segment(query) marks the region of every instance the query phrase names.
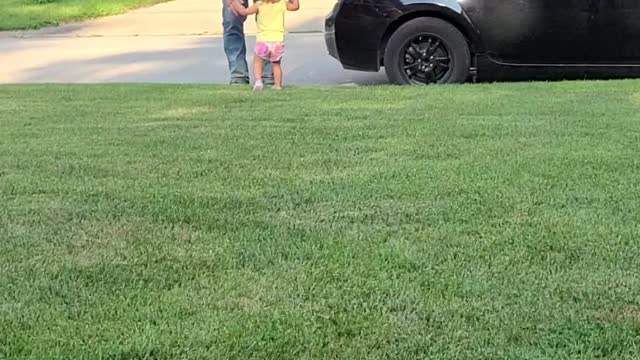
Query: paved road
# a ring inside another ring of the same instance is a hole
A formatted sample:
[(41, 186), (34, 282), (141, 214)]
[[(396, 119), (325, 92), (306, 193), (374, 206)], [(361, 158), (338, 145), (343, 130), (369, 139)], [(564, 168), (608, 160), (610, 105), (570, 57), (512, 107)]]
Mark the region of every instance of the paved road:
[[(98, 82), (209, 83), (224, 83), (228, 81), (227, 65), (223, 50), (221, 36), (162, 36), (120, 37), (107, 37), (44, 37), (19, 39), (13, 38), (0, 38), (0, 83), (94, 83)], [(338, 62), (328, 55), (323, 43), (323, 34), (288, 34), (286, 56), (283, 62), (285, 84), (307, 85), (312, 84), (328, 85), (385, 83), (384, 74), (355, 72), (343, 70)], [(252, 47), (255, 38), (249, 37), (247, 46)]]
[[(0, 33), (0, 83), (94, 83), (99, 82), (224, 83), (228, 81), (227, 65), (222, 46), (221, 31), (221, 0), (177, 0), (126, 14), (36, 31)], [(376, 84), (387, 81), (382, 74), (344, 71), (338, 62), (326, 54), (322, 32), (323, 20), (335, 0), (302, 0), (302, 11), (288, 14), (287, 27), (292, 33), (288, 34), (286, 56), (284, 60), (285, 83), (303, 85)], [(255, 22), (248, 18), (245, 31), (249, 34), (255, 34)], [(254, 37), (249, 35), (248, 42), (249, 49), (253, 46)]]
[[(15, 36), (131, 36), (156, 35), (222, 35), (221, 13), (222, 9), (222, 0), (174, 0), (149, 7), (143, 8), (120, 15), (107, 17), (36, 31), (9, 33)], [(301, 0), (301, 11), (287, 13), (286, 22), (288, 31), (295, 32), (322, 32), (324, 25), (324, 19), (337, 0)], [(256, 34), (255, 20), (249, 19), (245, 25), (246, 34)]]

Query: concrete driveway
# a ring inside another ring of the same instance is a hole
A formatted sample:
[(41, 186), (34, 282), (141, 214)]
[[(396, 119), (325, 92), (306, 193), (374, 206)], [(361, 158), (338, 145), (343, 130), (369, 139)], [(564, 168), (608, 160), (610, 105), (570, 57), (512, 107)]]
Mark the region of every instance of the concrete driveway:
[[(147, 82), (170, 83), (199, 82), (226, 83), (228, 79), (226, 60), (223, 51), (221, 33), (221, 0), (177, 0), (130, 12), (126, 14), (36, 31), (0, 33), (0, 83), (45, 83)], [(327, 55), (322, 34), (324, 17), (333, 5), (335, 0), (301, 0), (301, 11), (288, 14), (287, 27), (290, 32), (287, 38), (287, 54), (283, 64), (285, 71), (285, 83), (302, 85), (309, 84), (335, 85), (346, 84), (373, 84), (387, 82), (383, 74), (344, 71), (338, 62)], [(249, 18), (246, 23), (247, 44), (250, 48), (254, 44), (255, 21)]]

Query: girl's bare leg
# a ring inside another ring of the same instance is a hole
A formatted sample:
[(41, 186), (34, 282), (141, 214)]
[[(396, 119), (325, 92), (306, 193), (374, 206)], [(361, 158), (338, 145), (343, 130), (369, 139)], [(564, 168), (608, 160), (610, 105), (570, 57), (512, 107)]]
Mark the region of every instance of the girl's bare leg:
[(278, 89), (283, 87), (282, 86), (282, 73), (281, 62), (280, 61), (276, 62), (273, 62), (272, 64), (274, 79), (274, 83), (275, 81), (274, 87)]
[(263, 59), (256, 55), (255, 57), (254, 55), (254, 77), (255, 81), (254, 90), (262, 90), (263, 86), (262, 78), (263, 68)]

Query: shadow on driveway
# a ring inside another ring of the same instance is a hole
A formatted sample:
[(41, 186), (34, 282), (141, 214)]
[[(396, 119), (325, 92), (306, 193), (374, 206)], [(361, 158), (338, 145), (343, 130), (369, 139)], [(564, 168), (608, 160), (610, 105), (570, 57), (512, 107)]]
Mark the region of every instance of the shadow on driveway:
[[(18, 43), (14, 47), (2, 48), (0, 39), (0, 49), (10, 61), (6, 62), (13, 70), (5, 68), (0, 74), (0, 82), (19, 82), (30, 83), (54, 82), (77, 83), (116, 82), (188, 83), (226, 83), (228, 79), (227, 61), (223, 49), (222, 37), (198, 36), (183, 37), (169, 36), (144, 37), (64, 38), (49, 37), (33, 39), (15, 39)], [(285, 84), (296, 85), (328, 85), (357, 84), (365, 85), (387, 83), (383, 73), (365, 73), (343, 70), (340, 64), (328, 55), (325, 48), (322, 34), (289, 34), (287, 40), (287, 51), (283, 60), (283, 67), (285, 71)], [(254, 37), (247, 37), (247, 49), (253, 49)], [(251, 60), (250, 54), (246, 57)]]

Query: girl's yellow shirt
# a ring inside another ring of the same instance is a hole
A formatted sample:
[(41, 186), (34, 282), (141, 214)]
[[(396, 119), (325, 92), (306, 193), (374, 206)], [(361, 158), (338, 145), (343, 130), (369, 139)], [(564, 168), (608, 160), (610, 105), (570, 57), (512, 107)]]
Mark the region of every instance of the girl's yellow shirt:
[(256, 4), (258, 10), (256, 19), (258, 28), (257, 41), (262, 42), (284, 42), (285, 26), (285, 14), (287, 10), (286, 0), (280, 0), (276, 2), (258, 1)]

